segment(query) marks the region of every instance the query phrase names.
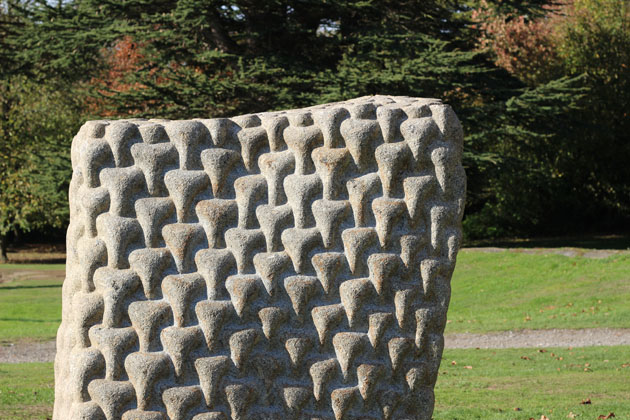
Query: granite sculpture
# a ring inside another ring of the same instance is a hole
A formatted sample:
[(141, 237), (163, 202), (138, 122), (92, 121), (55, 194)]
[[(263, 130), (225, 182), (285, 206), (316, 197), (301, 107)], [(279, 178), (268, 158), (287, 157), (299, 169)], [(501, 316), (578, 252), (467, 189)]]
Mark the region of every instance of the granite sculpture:
[(296, 110), (246, 115), (228, 119), (92, 121), (82, 127), (72, 144), (73, 175), (70, 187), (71, 222), (67, 234), (67, 272), (63, 290), (63, 311), (55, 363), (55, 420), (384, 419), (431, 419), (434, 403), (434, 388), (441, 357), (451, 278), (460, 241), (466, 178), (461, 164), (462, 129), (452, 109), (436, 99), (376, 96)]

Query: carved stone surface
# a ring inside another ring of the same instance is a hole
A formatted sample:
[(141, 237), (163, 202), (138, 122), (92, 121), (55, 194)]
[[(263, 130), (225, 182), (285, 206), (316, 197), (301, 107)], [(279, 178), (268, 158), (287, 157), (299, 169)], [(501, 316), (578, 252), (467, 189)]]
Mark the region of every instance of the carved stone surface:
[(63, 288), (63, 320), (57, 336), (54, 419), (184, 420), (257, 419), (430, 419), (434, 404), (433, 390), (441, 357), (451, 277), (460, 240), (466, 176), (461, 165), (462, 130), (451, 108), (434, 99), (376, 96), (298, 110), (247, 115), (229, 119), (96, 121), (86, 123), (72, 143), (73, 176), (70, 188), (71, 221), (67, 237), (67, 275)]

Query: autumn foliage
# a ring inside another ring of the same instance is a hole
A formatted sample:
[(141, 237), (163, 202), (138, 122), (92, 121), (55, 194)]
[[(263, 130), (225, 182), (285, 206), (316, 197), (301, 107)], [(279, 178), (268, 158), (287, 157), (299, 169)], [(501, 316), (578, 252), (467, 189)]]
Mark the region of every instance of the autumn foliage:
[(117, 94), (133, 90), (142, 89), (142, 85), (135, 81), (129, 81), (129, 76), (142, 68), (144, 56), (141, 50), (141, 46), (129, 36), (125, 36), (108, 48), (103, 48), (101, 52), (103, 65), (103, 69), (99, 75), (91, 79), (90, 84), (96, 91), (100, 95), (96, 96), (91, 96), (87, 98), (87, 106), (91, 114), (108, 117), (119, 115), (119, 111), (111, 106)]
[[(191, 0), (149, 2), (142, 0), (107, 2), (96, 0), (72, 0), (57, 2), (11, 0), (13, 20), (0, 20), (0, 78), (8, 83), (16, 74), (37, 86), (46, 83), (78, 102), (68, 112), (83, 119), (130, 117), (189, 118), (214, 118), (272, 110), (296, 108), (378, 93), (442, 98), (455, 108), (465, 130), (464, 160), (468, 178), (465, 229), (469, 238), (574, 234), (617, 231), (630, 224), (630, 144), (627, 140), (630, 124), (630, 0), (484, 0), (334, 1), (318, 2), (295, 0), (264, 2), (233, 0), (219, 2)], [(28, 116), (28, 109), (18, 101), (12, 106), (17, 114)], [(51, 132), (36, 141), (49, 144), (57, 135)], [(69, 160), (60, 152), (60, 163)]]
[(513, 13), (501, 14), (486, 2), (482, 0), (481, 7), (473, 11), (472, 18), (480, 32), (479, 45), (480, 50), (491, 52), (495, 58), (495, 63), (531, 86), (552, 80), (561, 74), (561, 65), (558, 53), (558, 32), (568, 17), (567, 13), (572, 7), (571, 0), (558, 4), (550, 4), (544, 7), (546, 13), (541, 17), (531, 19), (524, 15), (517, 15)]
[(114, 44), (112, 48), (103, 50), (103, 54), (106, 65), (103, 78), (100, 81), (111, 91), (124, 91), (136, 86), (131, 85), (125, 81), (126, 76), (133, 72), (137, 71), (141, 68), (143, 56), (140, 50), (140, 46), (129, 36), (125, 36)]

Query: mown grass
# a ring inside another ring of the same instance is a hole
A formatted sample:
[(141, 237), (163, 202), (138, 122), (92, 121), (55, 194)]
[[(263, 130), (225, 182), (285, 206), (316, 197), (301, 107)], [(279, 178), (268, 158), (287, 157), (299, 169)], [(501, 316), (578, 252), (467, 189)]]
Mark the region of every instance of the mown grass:
[[(595, 420), (601, 415), (615, 414), (615, 419), (630, 419), (630, 388), (627, 383), (630, 372), (630, 347), (616, 347), (564, 348), (546, 349), (545, 353), (536, 349), (467, 350), (445, 350), (436, 389), (436, 399), (435, 420), (466, 420), (473, 419), (496, 420), (527, 420), (531, 418), (538, 420), (544, 415), (551, 420), (574, 418), (581, 420)], [(8, 420), (27, 419), (45, 419), (51, 415), (53, 399), (53, 363), (26, 363), (22, 364), (0, 364), (0, 418)], [(592, 404), (581, 404), (588, 399)]]
[(61, 319), (61, 280), (32, 280), (24, 279), (0, 284), (0, 345), (4, 342), (10, 342), (18, 340), (46, 340), (54, 338)]
[(560, 348), (551, 349), (445, 350), (436, 388), (436, 407), (434, 415), (435, 420), (447, 420), (480, 419), (489, 420), (508, 419), (527, 420), (531, 418), (538, 420), (544, 415), (551, 420), (560, 419), (596, 420), (600, 415), (604, 417), (614, 412), (615, 419), (630, 419), (630, 346), (614, 347)]
[(0, 264), (0, 270), (6, 269), (9, 270), (58, 270), (62, 271), (65, 270), (65, 264), (51, 264), (29, 263), (25, 263), (23, 264), (19, 263), (15, 264), (14, 262), (10, 264)]
[[(490, 253), (463, 249), (459, 256), (452, 282), (452, 296), (446, 332), (485, 332), (524, 329), (627, 327), (630, 314), (630, 254), (621, 254), (602, 259), (508, 252)], [(61, 314), (61, 280), (31, 280), (23, 279), (0, 284), (0, 342), (28, 339), (45, 340), (54, 338)], [(31, 270), (41, 265), (18, 265), (10, 267)], [(43, 265), (48, 269), (63, 269), (63, 265)]]
[(491, 253), (469, 250), (463, 250), (459, 255), (452, 283), (452, 296), (448, 314), (447, 332), (483, 332), (524, 329), (619, 327), (629, 327), (630, 305), (630, 254), (618, 254), (605, 259), (505, 252)]
[(21, 364), (0, 364), (0, 419), (7, 420), (42, 419), (52, 419), (52, 407), (54, 399), (53, 363), (23, 363)]

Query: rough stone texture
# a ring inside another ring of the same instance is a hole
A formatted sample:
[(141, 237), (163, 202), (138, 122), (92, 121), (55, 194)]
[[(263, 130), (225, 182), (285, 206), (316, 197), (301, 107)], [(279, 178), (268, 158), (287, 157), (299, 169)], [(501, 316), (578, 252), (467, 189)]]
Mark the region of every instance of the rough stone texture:
[(71, 222), (67, 238), (67, 274), (63, 289), (63, 320), (57, 337), (55, 420), (77, 419), (172, 420), (272, 419), (430, 419), (434, 403), (433, 389), (443, 348), (443, 332), (450, 293), (450, 281), (461, 236), (460, 223), (464, 204), (465, 176), (461, 163), (462, 129), (451, 108), (434, 99), (376, 96), (298, 110), (247, 115), (229, 119), (97, 121), (85, 123), (72, 145), (73, 178), (70, 189)]

